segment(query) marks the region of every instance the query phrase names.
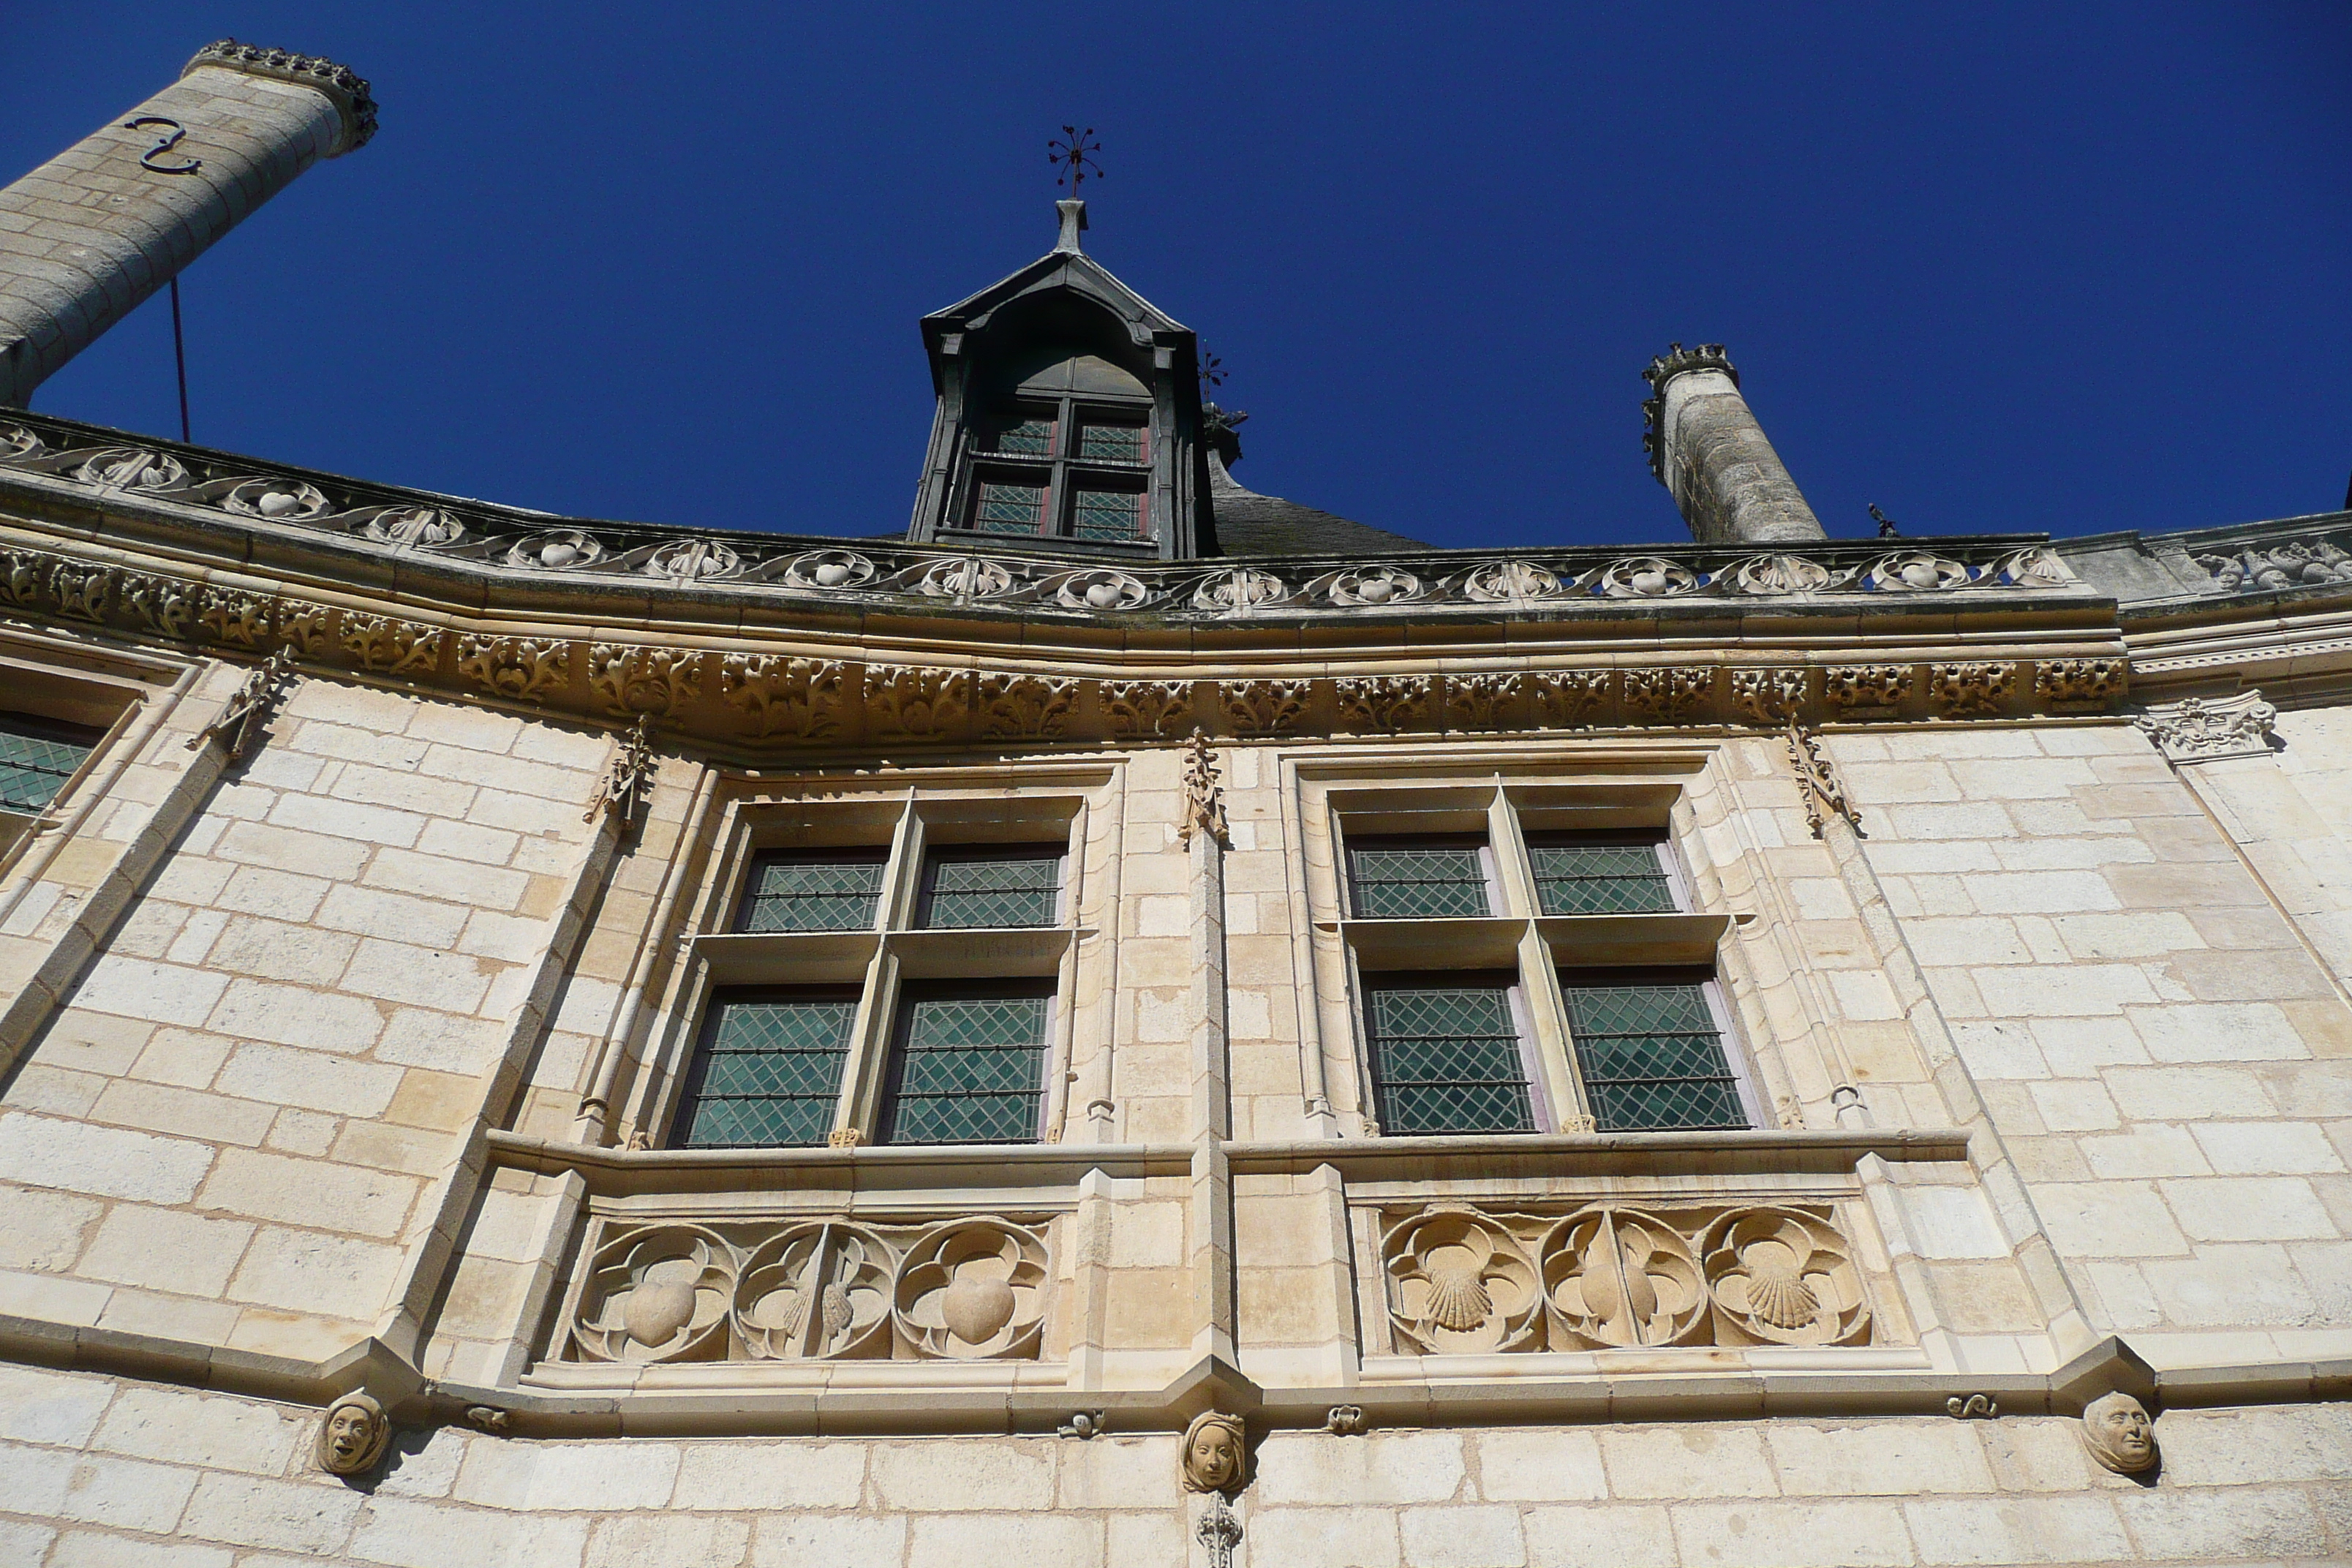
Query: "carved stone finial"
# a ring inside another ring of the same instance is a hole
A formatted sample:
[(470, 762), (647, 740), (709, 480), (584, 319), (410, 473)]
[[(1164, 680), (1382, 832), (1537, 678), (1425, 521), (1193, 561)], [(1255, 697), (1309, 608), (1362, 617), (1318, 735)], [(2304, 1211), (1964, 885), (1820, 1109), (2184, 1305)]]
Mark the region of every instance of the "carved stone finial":
[(1233, 1550), (1242, 1540), (1244, 1531), (1238, 1521), (1227, 1507), (1222, 1495), (1212, 1494), (1209, 1505), (1196, 1529), (1196, 1537), (1207, 1547), (1210, 1568), (1230, 1568)]
[(339, 1396), (324, 1412), (315, 1447), (315, 1457), (320, 1468), (334, 1475), (348, 1477), (366, 1472), (380, 1460), (388, 1446), (392, 1426), (381, 1403), (362, 1390)]
[(1246, 1487), (1248, 1457), (1244, 1423), (1240, 1417), (1211, 1410), (1195, 1416), (1185, 1431), (1181, 1460), (1182, 1482), (1185, 1491), (1232, 1496)]
[(641, 715), (624, 739), (600, 792), (583, 816), (583, 820), (593, 822), (600, 813), (615, 821), (624, 836), (635, 830), (650, 788), (656, 765), (651, 744), (651, 715)]
[(250, 672), (241, 689), (213, 724), (187, 742), (187, 750), (196, 750), (206, 741), (219, 741), (226, 746), (230, 763), (241, 761), (250, 748), (259, 724), (265, 721), (292, 666), (291, 651), (281, 647), (261, 665)]
[(2128, 1475), (2143, 1473), (2154, 1467), (2158, 1459), (2151, 1416), (2137, 1398), (2117, 1390), (2090, 1402), (2084, 1408), (2081, 1434), (2086, 1450), (2095, 1462), (2114, 1473)]
[(1230, 838), (1223, 806), (1219, 775), (1204, 731), (1195, 728), (1184, 766), (1185, 802), (1179, 827), (1181, 841), (1189, 847), (1196, 830), (1205, 832), (1215, 843), (1223, 844)]
[(1862, 817), (1848, 797), (1832, 760), (1822, 749), (1818, 735), (1804, 728), (1794, 714), (1789, 716), (1784, 739), (1796, 774), (1812, 835), (1819, 839), (1823, 834), (1828, 813), (1835, 813), (1860, 835)]

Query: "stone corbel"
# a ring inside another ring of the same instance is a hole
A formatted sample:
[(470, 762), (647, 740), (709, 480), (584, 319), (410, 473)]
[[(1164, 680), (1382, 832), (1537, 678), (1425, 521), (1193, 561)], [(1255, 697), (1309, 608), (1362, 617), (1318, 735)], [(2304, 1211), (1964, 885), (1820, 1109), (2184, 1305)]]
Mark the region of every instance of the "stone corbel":
[(2270, 755), (2275, 747), (2273, 736), (2277, 710), (2251, 689), (2223, 699), (2191, 698), (2149, 707), (2133, 721), (2168, 760), (2177, 765), (2241, 757)]

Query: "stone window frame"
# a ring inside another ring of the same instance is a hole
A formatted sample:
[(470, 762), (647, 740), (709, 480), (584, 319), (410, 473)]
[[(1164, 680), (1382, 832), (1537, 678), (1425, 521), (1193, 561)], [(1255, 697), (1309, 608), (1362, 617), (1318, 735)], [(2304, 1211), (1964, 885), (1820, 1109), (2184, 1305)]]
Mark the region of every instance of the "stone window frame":
[[(951, 535), (1005, 540), (1071, 541), (1085, 538), (1077, 532), (1076, 495), (1082, 489), (1134, 490), (1139, 497), (1135, 534), (1089, 542), (1146, 546), (1158, 541), (1150, 494), (1156, 440), (1154, 410), (1149, 398), (1122, 398), (1106, 392), (1016, 393), (977, 423), (989, 434), (985, 446), (976, 431), (966, 437), (960, 478), (941, 532)], [(987, 530), (978, 517), (983, 483), (1033, 484), (1043, 491), (1036, 531)], [(994, 446), (994, 436), (1016, 416), (1048, 418), (1053, 428), (1046, 452), (1004, 451)], [(1084, 430), (1096, 424), (1139, 429), (1139, 456), (1132, 459), (1087, 456), (1084, 451)]]
[[(56, 847), (101, 799), (113, 777), (131, 758), (124, 739), (144, 712), (152, 712), (169, 686), (186, 684), (195, 668), (154, 660), (151, 668), (70, 668), (64, 659), (88, 655), (88, 650), (66, 650), (37, 634), (0, 634), (0, 679), (7, 683), (7, 711), (92, 732), (90, 750), (38, 813), (0, 809), (0, 882), (14, 882), (28, 850), (54, 828), (65, 831), (47, 840)], [(9, 901), (12, 895), (0, 895), (0, 906)], [(109, 666), (129, 662), (110, 658)]]
[[(1592, 1132), (1596, 1127), (1569, 1027), (1563, 977), (1580, 970), (1702, 972), (1702, 995), (1717, 1025), (1747, 1127), (1704, 1130), (1728, 1137), (1773, 1126), (1755, 1053), (1723, 988), (1719, 951), (1734, 918), (1699, 908), (1672, 829), (1671, 812), (1681, 792), (1674, 785), (1625, 787), (1580, 779), (1571, 767), (1474, 781), (1325, 775), (1328, 876), (1310, 879), (1308, 910), (1318, 930), (1338, 937), (1343, 961), (1344, 1005), (1359, 1106), (1366, 1137), (1393, 1137), (1380, 1127), (1364, 1014), (1369, 975), (1408, 971), (1512, 973), (1517, 1004), (1532, 1033), (1530, 1088), (1539, 1132)], [(1353, 913), (1349, 842), (1367, 837), (1393, 841), (1480, 838), (1496, 914), (1484, 919), (1364, 920)], [(1676, 913), (1542, 915), (1528, 847), (1528, 834), (1591, 833), (1597, 838), (1639, 835), (1656, 845), (1677, 905)]]
[[(1077, 998), (1098, 984), (1100, 902), (1115, 879), (1088, 879), (1084, 860), (1094, 795), (1111, 779), (1108, 770), (1060, 770), (1031, 779), (977, 786), (955, 772), (911, 788), (904, 778), (859, 791), (839, 778), (798, 781), (740, 780), (723, 814), (698, 892), (675, 936), (682, 953), (654, 1026), (649, 1058), (658, 1065), (637, 1093), (636, 1125), (656, 1130), (656, 1145), (671, 1148), (685, 1116), (684, 1092), (712, 1002), (721, 992), (843, 985), (857, 987), (860, 999), (828, 1142), (835, 1148), (869, 1143), (883, 1118), (883, 1101), (908, 982), (1027, 978), (1052, 984), (1037, 1142), (1054, 1142), (1067, 1113)], [(1054, 924), (1029, 928), (926, 928), (919, 924), (931, 848), (972, 844), (1054, 844), (1061, 847), (1060, 889)], [(872, 926), (859, 931), (745, 932), (736, 929), (753, 865), (764, 851), (826, 849), (885, 850), (883, 888)], [(754, 1156), (805, 1145), (744, 1145), (730, 1152)]]

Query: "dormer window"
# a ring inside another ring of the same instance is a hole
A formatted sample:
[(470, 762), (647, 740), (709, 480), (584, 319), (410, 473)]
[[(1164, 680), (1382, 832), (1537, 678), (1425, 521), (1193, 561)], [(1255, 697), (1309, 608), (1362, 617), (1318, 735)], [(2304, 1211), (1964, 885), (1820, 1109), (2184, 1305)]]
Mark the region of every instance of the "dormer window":
[[(1149, 409), (1066, 395), (1050, 403), (1024, 400), (998, 406), (975, 424), (972, 458), (964, 502), (965, 527), (981, 533), (1070, 539), (1098, 542), (1141, 543), (1150, 538), (1146, 496), (1151, 472)], [(1097, 382), (1119, 374), (1103, 363), (1084, 358), (1053, 369), (1076, 381), (1091, 369)]]

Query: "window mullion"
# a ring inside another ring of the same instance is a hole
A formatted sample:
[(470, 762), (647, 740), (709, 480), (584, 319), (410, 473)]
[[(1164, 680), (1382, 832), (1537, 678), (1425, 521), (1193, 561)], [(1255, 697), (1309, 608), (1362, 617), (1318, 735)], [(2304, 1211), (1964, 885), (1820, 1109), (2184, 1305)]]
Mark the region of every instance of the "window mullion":
[(899, 980), (899, 960), (887, 934), (878, 944), (868, 965), (844, 1066), (841, 1099), (833, 1126), (836, 1135), (854, 1134), (856, 1142), (869, 1142), (875, 1137), (880, 1098), (879, 1082), (887, 1058), (891, 1023)]
[(1567, 1008), (1553, 955), (1532, 918), (1524, 926), (1519, 943), (1519, 964), (1523, 988), (1536, 1037), (1536, 1055), (1555, 1122), (1550, 1131), (1561, 1132), (1591, 1131), (1594, 1118), (1574, 1064), (1573, 1048), (1567, 1024)]

